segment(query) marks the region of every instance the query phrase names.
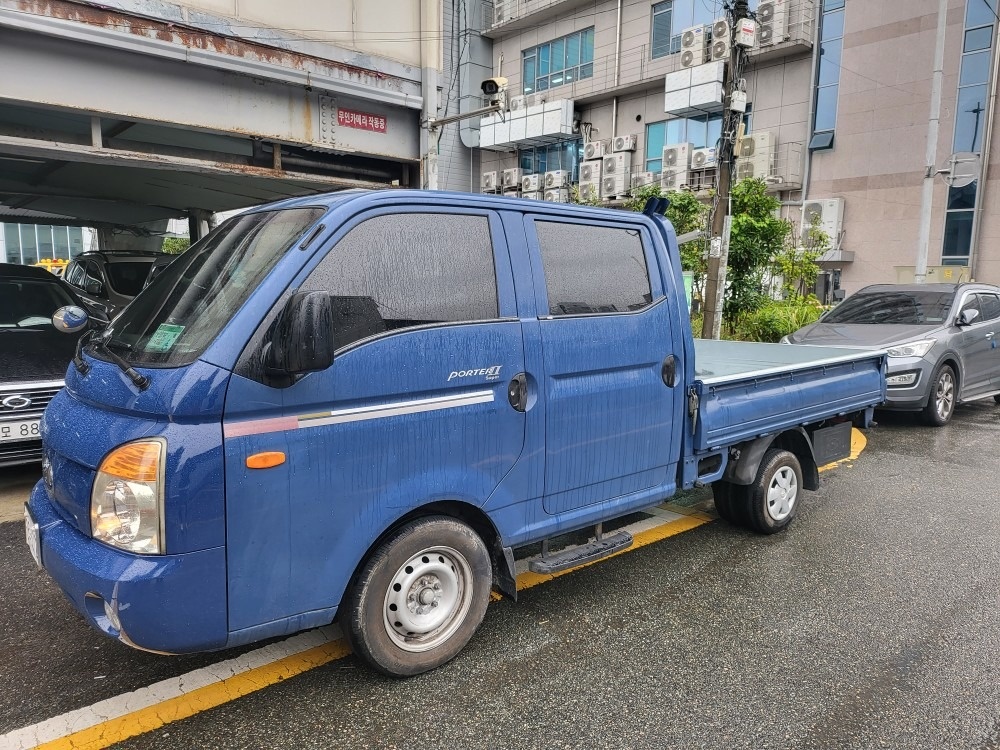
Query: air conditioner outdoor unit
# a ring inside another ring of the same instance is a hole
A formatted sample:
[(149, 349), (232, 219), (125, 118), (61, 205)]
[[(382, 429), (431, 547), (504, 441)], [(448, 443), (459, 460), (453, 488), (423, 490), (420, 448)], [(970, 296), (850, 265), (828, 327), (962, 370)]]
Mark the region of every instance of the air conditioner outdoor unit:
[(602, 179), (622, 177), (628, 183), (631, 164), (628, 152), (624, 152), (605, 156), (603, 162)]
[(768, 46), (784, 41), (788, 34), (788, 2), (784, 0), (760, 0), (757, 11), (757, 41), (760, 46)]
[(763, 154), (770, 155), (776, 149), (776, 139), (773, 133), (765, 131), (745, 136), (739, 140), (737, 148), (737, 158), (751, 158)]
[(662, 160), (662, 165), (663, 171), (667, 171), (681, 169), (685, 170), (689, 167), (691, 158), (692, 147), (690, 143), (682, 143), (664, 146)]
[(710, 61), (728, 61), (730, 57), (730, 53), (733, 36), (731, 24), (725, 19), (719, 19), (714, 22), (712, 28), (712, 40), (708, 57)]
[(527, 100), (525, 96), (513, 96), (508, 99), (508, 108), (510, 112), (519, 112), (527, 108)]
[(662, 173), (660, 182), (661, 190), (675, 192), (690, 184), (690, 174), (685, 170), (678, 170), (676, 171), (666, 171)]
[(506, 22), (509, 18), (507, 3), (503, 0), (494, 0), (494, 24), (498, 24)]
[(560, 202), (564, 203), (569, 201), (569, 193), (568, 188), (555, 188), (557, 189), (545, 190), (543, 200), (551, 202)]
[(581, 200), (587, 201), (598, 200), (601, 196), (601, 182), (599, 180), (594, 182), (581, 182), (579, 186), (579, 196)]
[(498, 175), (497, 171), (490, 171), (481, 174), (481, 189), (485, 192), (495, 192), (498, 188)]
[(758, 157), (748, 159), (738, 159), (736, 163), (736, 168), (737, 180), (752, 179), (766, 180), (771, 174), (771, 168), (770, 159)]
[(570, 180), (570, 172), (565, 170), (548, 171), (544, 175), (544, 187), (546, 191), (557, 188), (567, 187)]
[(629, 187), (629, 178), (627, 174), (615, 174), (611, 176), (606, 176), (602, 179), (601, 188), (601, 194), (603, 198), (612, 198), (625, 195)]
[(584, 159), (589, 160), (600, 159), (604, 157), (605, 151), (605, 145), (604, 141), (589, 141), (584, 146)]
[(629, 134), (631, 135), (618, 136), (613, 139), (612, 152), (618, 152), (635, 151), (636, 147), (636, 134)]
[(693, 67), (701, 64), (705, 62), (706, 49), (706, 40), (705, 27), (701, 26), (697, 26), (682, 30), (681, 35), (681, 66), (685, 68)]
[(713, 147), (707, 148), (693, 149), (691, 157), (691, 169), (709, 169), (717, 166), (717, 149)]
[(580, 183), (587, 182), (600, 183), (602, 172), (603, 161), (598, 160), (596, 161), (586, 161), (581, 163), (580, 168)]
[(510, 168), (503, 170), (502, 176), (502, 188), (506, 190), (519, 188), (521, 184), (521, 180), (523, 173), (521, 168)]
[(522, 192), (533, 192), (541, 189), (543, 179), (543, 175), (537, 174), (522, 175), (521, 185)]
[(533, 191), (529, 192), (523, 192), (521, 195), (522, 198), (532, 200), (541, 200), (543, 194), (539, 191)]
[(808, 233), (813, 221), (817, 221), (820, 229), (827, 234), (830, 240), (831, 248), (837, 248), (839, 237), (842, 231), (845, 203), (843, 198), (832, 198), (828, 199), (807, 200), (803, 206), (801, 236), (804, 242), (808, 239)]
[(631, 174), (631, 189), (639, 189), (657, 183), (657, 178), (656, 174), (652, 172), (645, 171)]

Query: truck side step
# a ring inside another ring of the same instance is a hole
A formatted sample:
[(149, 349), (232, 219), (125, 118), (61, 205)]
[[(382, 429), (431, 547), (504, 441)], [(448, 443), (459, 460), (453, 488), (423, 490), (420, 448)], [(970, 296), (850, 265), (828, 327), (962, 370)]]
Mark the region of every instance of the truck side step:
[(545, 574), (554, 574), (577, 566), (604, 558), (629, 547), (633, 544), (633, 536), (624, 530), (607, 536), (602, 536), (588, 543), (565, 549), (550, 555), (543, 552), (543, 556), (529, 562), (529, 570), (536, 573)]

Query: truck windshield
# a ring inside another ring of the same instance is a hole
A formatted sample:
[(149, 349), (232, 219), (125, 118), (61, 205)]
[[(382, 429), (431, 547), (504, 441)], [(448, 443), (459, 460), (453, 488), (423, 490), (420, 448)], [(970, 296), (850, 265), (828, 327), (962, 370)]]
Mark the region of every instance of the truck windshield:
[[(199, 356), (282, 257), (324, 213), (324, 209), (316, 207), (250, 213), (231, 218), (173, 262), (123, 310), (99, 340), (132, 364), (173, 367), (189, 364)], [(100, 346), (92, 351), (100, 357)]]
[(945, 319), (954, 299), (954, 291), (892, 291), (880, 290), (868, 292), (860, 292), (848, 298), (823, 318), (822, 323), (925, 325), (941, 324)]

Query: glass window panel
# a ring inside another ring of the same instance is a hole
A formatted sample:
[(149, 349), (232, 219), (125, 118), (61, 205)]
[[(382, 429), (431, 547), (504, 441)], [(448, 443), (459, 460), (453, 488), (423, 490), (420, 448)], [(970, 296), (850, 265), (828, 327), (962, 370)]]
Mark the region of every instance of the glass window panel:
[(40, 259), (45, 258), (50, 259), (54, 257), (54, 245), (52, 233), (53, 229), (52, 225), (37, 225), (36, 232), (38, 255)]
[(722, 129), (722, 119), (719, 117), (713, 117), (709, 119), (707, 126), (706, 141), (706, 147), (716, 147), (721, 137)]
[(842, 51), (843, 39), (836, 39), (836, 40), (824, 42), (821, 46), (821, 59), (818, 78), (818, 85), (823, 86), (838, 83), (841, 69)]
[(701, 0), (675, 0), (673, 6), (674, 20), (679, 31), (694, 25), (694, 4)]
[(534, 172), (533, 168), (534, 158), (533, 150), (528, 150), (520, 151), (519, 159), (520, 163), (520, 167), (524, 172), (529, 174)]
[(990, 49), (992, 40), (992, 27), (984, 27), (967, 31), (965, 37), (964, 52), (970, 52)]
[(844, 25), (845, 19), (843, 10), (832, 13), (827, 13), (823, 15), (822, 22), (822, 30), (821, 39), (825, 41), (843, 37), (844, 33)]
[(683, 118), (669, 121), (666, 124), (664, 140), (664, 145), (672, 145), (687, 142), (687, 120)]
[(543, 77), (536, 78), (536, 91), (546, 91), (549, 87), (549, 80), (547, 76)]
[(62, 259), (69, 259), (70, 255), (69, 233), (68, 227), (53, 227), (54, 249), (55, 257)]
[(565, 56), (565, 39), (558, 39), (551, 42), (550, 47), (550, 68), (552, 72), (558, 72), (564, 70)]
[(583, 79), (587, 78), (592, 77), (593, 73), (593, 63), (589, 63), (580, 66), (579, 71), (579, 79)]
[(9, 258), (12, 252), (16, 256), (17, 260), (10, 262), (20, 262), (20, 243), (19, 224), (3, 224), (4, 230), (5, 247)]
[(692, 4), (692, 22), (688, 25), (692, 26), (705, 25), (711, 25), (717, 17), (724, 17), (725, 13), (720, 4), (709, 0), (695, 0)]
[(535, 172), (541, 174), (549, 170), (547, 155), (547, 151), (544, 149), (536, 149), (535, 154)]
[[(651, 32), (651, 54), (653, 59), (665, 56), (671, 53), (671, 37), (672, 13), (670, 9), (670, 3), (661, 3), (653, 6), (653, 12)], [(666, 8), (658, 12), (657, 8)]]
[(975, 181), (969, 185), (961, 188), (955, 187), (949, 188), (947, 205), (947, 209), (951, 210), (962, 209), (974, 209), (977, 185)]
[(583, 314), (625, 312), (640, 309), (650, 304), (652, 297), (645, 256), (640, 235), (636, 231), (619, 228), (541, 221), (535, 223), (544, 270), (549, 304), (549, 313), (554, 316)]
[(523, 66), (523, 79), (522, 93), (526, 94), (531, 93), (534, 89), (534, 83), (536, 76), (536, 60), (534, 56), (524, 57)]
[(38, 259), (35, 232), (35, 226), (27, 224), (19, 224), (20, 234), (20, 240), (23, 262), (29, 265), (36, 263)]
[(548, 44), (538, 46), (537, 55), (537, 76), (544, 76), (549, 74), (550, 68), (549, 64), (550, 60), (550, 48)]
[(959, 90), (958, 101), (956, 109), (956, 117), (954, 151), (971, 151), (978, 152), (981, 146), (987, 101), (987, 86), (972, 86)]
[(68, 232), (70, 247), (71, 257), (80, 254), (83, 250), (83, 230), (79, 227), (69, 227)]
[(566, 68), (576, 67), (580, 62), (580, 45), (581, 39), (579, 34), (573, 34), (566, 38)]
[(956, 211), (947, 213), (942, 256), (968, 256), (970, 252), (973, 217), (974, 211)]
[(845, 7), (845, 0), (824, 0), (822, 9), (824, 13), (834, 10), (841, 9)]
[(839, 86), (837, 85), (819, 88), (817, 92), (816, 107), (816, 115), (814, 127), (814, 131), (831, 130), (835, 129)]
[(814, 134), (809, 143), (808, 148), (813, 151), (818, 150), (827, 150), (832, 148), (834, 143), (834, 131), (827, 131), (825, 132), (819, 132)]
[(959, 86), (965, 86), (979, 84), (986, 84), (989, 78), (991, 55), (990, 51), (984, 51), (964, 55), (962, 59), (961, 72)]
[(561, 72), (553, 73), (549, 78), (549, 87), (555, 87), (561, 85), (566, 82), (564, 78), (564, 74)]
[[(666, 122), (656, 123), (648, 124), (646, 128), (645, 147), (645, 154), (647, 161), (652, 160), (661, 160), (663, 148), (666, 143), (665, 139), (666, 129)], [(653, 171), (659, 171), (659, 167), (657, 169)]]
[(647, 160), (646, 165), (646, 170), (651, 172), (658, 173), (662, 171), (662, 158), (657, 159), (651, 159)]
[(710, 144), (707, 143), (707, 120), (700, 118), (693, 118), (688, 121), (687, 133), (688, 139), (692, 144), (694, 148), (703, 148)]
[[(593, 61), (594, 53), (594, 30), (592, 27), (582, 32), (581, 57), (581, 62), (586, 63)], [(581, 77), (588, 77), (583, 75), (581, 73)]]
[(968, 0), (965, 26), (967, 28), (985, 25), (992, 25), (996, 19), (996, 11), (997, 5), (996, 0)]

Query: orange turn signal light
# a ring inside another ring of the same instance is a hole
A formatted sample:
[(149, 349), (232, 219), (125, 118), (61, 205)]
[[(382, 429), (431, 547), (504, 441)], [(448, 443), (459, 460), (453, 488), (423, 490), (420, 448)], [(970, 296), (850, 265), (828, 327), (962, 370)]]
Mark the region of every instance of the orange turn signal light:
[(271, 468), (283, 464), (286, 459), (285, 452), (275, 451), (252, 454), (246, 458), (246, 467), (253, 469), (262, 469)]
[(127, 480), (142, 482), (155, 482), (158, 478), (159, 463), (162, 447), (161, 442), (149, 441), (141, 441), (123, 445), (117, 448), (107, 455), (101, 463), (98, 471)]

